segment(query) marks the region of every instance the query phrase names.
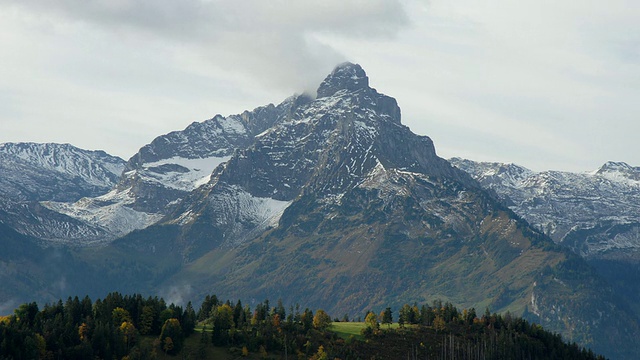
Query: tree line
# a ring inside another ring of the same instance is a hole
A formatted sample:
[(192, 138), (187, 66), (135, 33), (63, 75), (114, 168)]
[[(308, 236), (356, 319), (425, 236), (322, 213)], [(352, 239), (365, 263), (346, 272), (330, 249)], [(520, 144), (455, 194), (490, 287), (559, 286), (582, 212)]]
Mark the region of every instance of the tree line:
[[(429, 305), (406, 304), (399, 308), (397, 317), (390, 306), (377, 313), (370, 311), (365, 314), (360, 335), (342, 338), (333, 330), (338, 319), (333, 319), (323, 310), (302, 309), (298, 304), (285, 307), (281, 300), (274, 305), (266, 300), (251, 307), (239, 301), (221, 300), (215, 295), (207, 295), (196, 312), (190, 302), (184, 307), (167, 303), (161, 298), (111, 293), (102, 300), (75, 297), (39, 308), (36, 303), (23, 304), (15, 310), (13, 315), (0, 318), (0, 359), (155, 359), (162, 353), (194, 359), (205, 359), (211, 346), (226, 348), (230, 358), (253, 357), (268, 359), (397, 359), (605, 359), (577, 345), (565, 343), (559, 335), (548, 332), (537, 325), (510, 314), (491, 314), (488, 309), (479, 317), (474, 309), (458, 309), (450, 303), (436, 301)], [(185, 339), (191, 336), (199, 336), (197, 348), (184, 349)], [(350, 321), (346, 315), (339, 321)], [(196, 327), (201, 333), (194, 334)]]
[[(193, 333), (196, 323), (196, 313), (189, 302), (185, 308), (174, 304), (167, 305), (161, 297), (144, 297), (140, 295), (124, 296), (118, 293), (110, 293), (103, 300), (99, 299), (94, 302), (87, 296), (81, 300), (77, 297), (46, 305), (40, 310), (35, 302), (23, 304), (14, 311), (14, 315), (0, 318), (0, 358), (13, 359), (121, 359), (127, 357), (133, 359), (153, 358), (159, 344), (164, 345), (167, 352), (176, 353), (180, 351), (183, 339)], [(146, 343), (140, 341), (142, 337), (155, 337), (158, 342)]]
[(604, 357), (574, 343), (566, 343), (559, 334), (546, 331), (539, 325), (515, 316), (508, 312), (503, 315), (490, 312), (488, 307), (481, 316), (477, 315), (475, 308), (459, 310), (449, 302), (434, 301), (431, 305), (404, 305), (399, 309), (397, 319), (398, 328), (392, 330), (390, 326), (394, 319), (393, 311), (389, 306), (378, 315), (373, 312), (368, 312), (365, 318), (364, 334), (369, 341), (359, 343), (359, 353), (374, 354), (380, 358), (398, 358), (401, 354), (408, 359), (468, 359), (472, 360), (499, 359), (585, 359), (605, 360)]

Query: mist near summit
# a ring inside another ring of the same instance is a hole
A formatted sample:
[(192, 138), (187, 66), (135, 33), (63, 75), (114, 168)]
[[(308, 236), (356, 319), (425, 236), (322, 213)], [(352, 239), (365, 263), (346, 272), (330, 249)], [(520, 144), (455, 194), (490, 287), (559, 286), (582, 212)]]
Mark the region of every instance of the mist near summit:
[(26, 11), (38, 21), (50, 22), (53, 28), (63, 32), (65, 27), (92, 27), (111, 32), (116, 36), (137, 42), (142, 46), (158, 41), (167, 41), (179, 51), (184, 50), (197, 53), (201, 60), (230, 72), (244, 74), (260, 81), (266, 86), (274, 86), (288, 90), (299, 89), (312, 92), (332, 68), (337, 64), (347, 60), (346, 56), (319, 40), (315, 35), (324, 33), (360, 39), (365, 38), (392, 38), (397, 31), (407, 25), (408, 19), (400, 1), (377, 0), (369, 1), (360, 0), (294, 1), (264, 1), (258, 0), (240, 1), (188, 0), (178, 2), (167, 0), (126, 1), (122, 0), (108, 1), (63, 0), (54, 2), (46, 0), (26, 0), (12, 6), (13, 11)]

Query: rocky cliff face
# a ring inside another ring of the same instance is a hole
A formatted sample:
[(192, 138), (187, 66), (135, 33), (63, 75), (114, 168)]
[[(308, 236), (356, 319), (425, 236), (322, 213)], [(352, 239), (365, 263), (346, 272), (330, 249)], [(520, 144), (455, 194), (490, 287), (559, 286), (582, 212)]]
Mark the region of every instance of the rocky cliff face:
[[(381, 94), (368, 86), (368, 78), (360, 66), (346, 63), (338, 67), (323, 81), (318, 90), (318, 98), (312, 101), (300, 102), (291, 108), (289, 117), (255, 137), (252, 145), (240, 149), (222, 166), (216, 168), (209, 183), (198, 190), (179, 206), (164, 222), (190, 227), (212, 226), (211, 233), (225, 244), (238, 244), (247, 239), (246, 234), (258, 234), (269, 226), (275, 226), (284, 209), (301, 196), (310, 195), (328, 203), (339, 202), (345, 193), (363, 185), (373, 176), (388, 168), (409, 173), (418, 173), (437, 178), (450, 178), (472, 187), (477, 185), (464, 173), (452, 167), (444, 160), (437, 157), (431, 140), (427, 137), (417, 136), (400, 123), (400, 111), (394, 99)], [(229, 219), (232, 213), (240, 220)]]

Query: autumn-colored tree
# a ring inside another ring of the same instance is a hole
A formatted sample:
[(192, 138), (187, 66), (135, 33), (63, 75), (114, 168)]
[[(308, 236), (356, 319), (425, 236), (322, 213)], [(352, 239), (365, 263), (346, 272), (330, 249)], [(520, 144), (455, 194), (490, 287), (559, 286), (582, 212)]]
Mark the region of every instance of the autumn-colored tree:
[(127, 352), (132, 344), (135, 342), (136, 338), (136, 333), (137, 331), (134, 325), (130, 322), (125, 321), (120, 325), (119, 329), (121, 334), (122, 334)]
[(273, 327), (277, 329), (279, 331), (281, 331), (280, 325), (281, 327), (281, 322), (280, 315), (277, 313), (276, 313), (272, 315), (272, 323)]
[(224, 346), (228, 345), (230, 340), (229, 331), (234, 326), (233, 317), (233, 309), (230, 305), (225, 303), (215, 308), (212, 315), (213, 324), (212, 341), (214, 345), (219, 346)]
[(331, 324), (331, 318), (324, 310), (320, 309), (318, 310), (317, 310), (313, 318), (313, 327), (316, 329), (320, 330), (324, 330), (330, 326)]
[(233, 308), (229, 305), (225, 303), (225, 304), (221, 305), (217, 307), (214, 313), (214, 324), (216, 328), (223, 330), (227, 330), (231, 329), (234, 325), (233, 316), (234, 312)]
[(116, 326), (120, 326), (122, 323), (127, 322), (131, 322), (131, 317), (129, 312), (121, 307), (117, 307), (113, 309), (112, 314), (112, 321), (115, 327)]
[(79, 339), (82, 341), (86, 341), (88, 340), (88, 336), (89, 330), (87, 324), (83, 322), (82, 324), (78, 326), (78, 331)]
[(174, 349), (174, 344), (172, 339), (170, 338), (172, 337), (165, 337), (163, 341), (163, 349), (168, 355), (168, 353), (172, 353)]
[(441, 331), (445, 329), (446, 325), (444, 320), (442, 316), (438, 315), (437, 315), (433, 321), (433, 326), (436, 330), (437, 331)]
[(180, 323), (177, 319), (173, 318), (166, 320), (162, 328), (161, 333), (159, 338), (161, 343), (165, 344), (167, 338), (171, 338), (171, 348), (170, 352), (174, 353), (178, 353), (182, 348), (184, 336)]
[(309, 359), (314, 360), (326, 360), (328, 359), (328, 355), (326, 353), (324, 349), (324, 346), (320, 345), (317, 352)]
[(371, 312), (370, 312), (366, 315), (365, 320), (365, 326), (373, 330), (378, 330), (379, 326), (378, 319), (375, 313)]

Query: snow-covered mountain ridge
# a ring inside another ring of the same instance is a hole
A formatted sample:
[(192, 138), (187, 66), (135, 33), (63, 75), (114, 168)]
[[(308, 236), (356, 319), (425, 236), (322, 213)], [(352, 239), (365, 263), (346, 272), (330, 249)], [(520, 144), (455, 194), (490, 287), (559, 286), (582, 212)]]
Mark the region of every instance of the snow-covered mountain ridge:
[[(162, 135), (143, 147), (125, 163), (121, 158), (116, 166), (107, 161), (110, 157), (103, 152), (86, 152), (103, 156), (92, 161), (64, 154), (63, 148), (74, 154), (81, 151), (68, 145), (58, 147), (48, 144), (6, 144), (5, 158), (0, 158), (0, 167), (15, 169), (15, 177), (5, 177), (6, 187), (0, 180), (0, 190), (10, 194), (19, 203), (12, 203), (0, 208), (0, 220), (12, 224), (13, 228), (24, 234), (36, 237), (42, 240), (82, 246), (107, 243), (134, 230), (142, 229), (158, 221), (171, 211), (187, 194), (210, 180), (210, 175), (215, 168), (228, 160), (236, 149), (248, 146), (256, 136), (289, 116), (289, 111), (296, 103), (306, 101), (306, 96), (292, 96), (278, 106), (268, 105), (226, 117), (217, 115), (208, 120), (193, 123), (183, 130)], [(50, 191), (42, 187), (53, 177), (48, 173), (53, 171), (71, 173), (75, 182), (66, 189), (56, 188)], [(86, 183), (92, 186), (93, 193), (75, 193), (74, 187), (85, 173), (81, 186)], [(114, 173), (102, 174), (84, 168), (98, 168), (101, 163)], [(33, 169), (28, 172), (18, 170), (26, 164), (33, 164)], [(28, 192), (19, 187), (25, 182), (31, 185)]]
[(610, 252), (640, 251), (640, 167), (634, 167), (622, 162), (608, 162), (595, 171), (580, 173), (553, 171), (534, 172), (518, 165), (497, 163), (482, 162), (453, 158), (450, 162), (468, 173), (482, 184), (485, 188), (493, 190), (513, 211), (544, 232), (558, 242), (570, 247), (579, 254), (587, 257)]
[[(209, 183), (196, 191), (182, 202), (175, 212), (163, 221), (187, 227), (210, 228), (211, 237), (225, 246), (235, 246), (278, 223), (279, 216), (291, 202), (306, 194), (312, 194), (327, 203), (340, 198), (347, 192), (359, 187), (373, 187), (370, 178), (374, 172), (384, 171), (385, 167), (434, 176), (455, 178), (474, 187), (468, 175), (453, 168), (444, 160), (437, 157), (431, 139), (413, 134), (400, 121), (400, 111), (395, 99), (379, 93), (368, 86), (368, 78), (359, 65), (345, 64), (336, 68), (319, 87), (317, 98), (299, 102), (291, 107), (290, 115), (256, 136), (250, 146), (238, 149), (228, 162), (214, 170)], [(185, 237), (185, 242), (193, 241), (197, 236)], [(246, 214), (268, 214), (259, 217)]]
[(125, 166), (125, 160), (109, 155), (102, 151), (92, 151), (80, 149), (68, 144), (4, 143), (0, 145), (0, 197), (17, 201), (47, 200), (74, 201), (86, 196), (96, 196), (108, 191), (118, 180)]

